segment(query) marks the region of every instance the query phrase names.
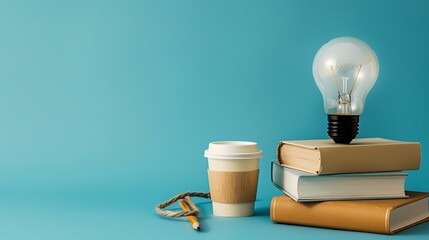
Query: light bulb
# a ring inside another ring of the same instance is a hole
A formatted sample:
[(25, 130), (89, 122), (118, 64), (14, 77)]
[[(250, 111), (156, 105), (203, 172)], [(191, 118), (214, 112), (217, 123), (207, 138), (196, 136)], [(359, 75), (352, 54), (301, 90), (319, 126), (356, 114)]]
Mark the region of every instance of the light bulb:
[(320, 48), (315, 57), (313, 63), (313, 76), (316, 83), (323, 96), (324, 105), (324, 109), (328, 117), (328, 135), (337, 143), (349, 143), (358, 135), (359, 117), (364, 109), (365, 100), (368, 93), (375, 83), (377, 79), (379, 70), (379, 66), (377, 57), (373, 50), (364, 42), (358, 39), (350, 37), (340, 37), (331, 40)]

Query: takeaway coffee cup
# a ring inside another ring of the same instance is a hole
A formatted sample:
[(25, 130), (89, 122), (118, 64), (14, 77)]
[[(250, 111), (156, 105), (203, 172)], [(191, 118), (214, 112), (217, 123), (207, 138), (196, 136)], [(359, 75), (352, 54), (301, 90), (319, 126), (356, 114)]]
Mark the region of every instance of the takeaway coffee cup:
[(259, 169), (259, 158), (264, 154), (258, 148), (258, 143), (242, 141), (222, 141), (210, 143), (208, 148), (205, 152), (204, 156), (208, 158), (208, 172), (209, 184), (213, 208), (213, 213), (215, 216), (230, 217), (241, 217), (253, 215), (254, 208), (254, 204), (256, 197)]

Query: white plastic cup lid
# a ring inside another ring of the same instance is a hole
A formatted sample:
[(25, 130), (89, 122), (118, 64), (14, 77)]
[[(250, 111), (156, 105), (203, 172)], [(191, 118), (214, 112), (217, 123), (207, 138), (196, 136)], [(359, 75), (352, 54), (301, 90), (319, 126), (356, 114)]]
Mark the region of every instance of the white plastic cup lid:
[(208, 149), (204, 151), (204, 156), (208, 158), (223, 159), (242, 159), (259, 158), (263, 156), (263, 152), (258, 149), (258, 144), (254, 142), (240, 141), (221, 141), (215, 142), (210, 143)]

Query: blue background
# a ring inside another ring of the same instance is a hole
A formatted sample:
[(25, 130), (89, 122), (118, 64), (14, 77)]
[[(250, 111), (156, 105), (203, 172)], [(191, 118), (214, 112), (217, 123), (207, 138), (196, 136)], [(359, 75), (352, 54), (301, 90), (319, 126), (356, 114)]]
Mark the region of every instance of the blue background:
[[(162, 239), (178, 237), (213, 239), (222, 237), (226, 239), (292, 238), (308, 239), (321, 238), (357, 239), (363, 237), (380, 240), (386, 236), (381, 235), (275, 224), (269, 220), (269, 202), (273, 196), (281, 194), (270, 182), (269, 163), (273, 158), (279, 140), (326, 138), (326, 119), (321, 96), (312, 78), (312, 61), (318, 49), (330, 39), (341, 36), (354, 36), (367, 42), (377, 54), (380, 64), (379, 79), (367, 98), (366, 107), (361, 117), (359, 137), (378, 137), (421, 142), (423, 155), (421, 169), (409, 172), (406, 184), (408, 190), (429, 191), (429, 164), (425, 154), (429, 152), (428, 108), (429, 1), (201, 1), (2, 1), (0, 8), (0, 239)], [(186, 220), (167, 220), (156, 215), (153, 209), (156, 204), (184, 191), (208, 191), (206, 171), (207, 162), (203, 155), (208, 143), (217, 140), (246, 140), (258, 142), (265, 154), (260, 163), (261, 172), (256, 207), (256, 217), (229, 219), (213, 217), (209, 201), (201, 200), (203, 233), (194, 232)], [(393, 236), (392, 238), (428, 238), (429, 227), (428, 222)]]

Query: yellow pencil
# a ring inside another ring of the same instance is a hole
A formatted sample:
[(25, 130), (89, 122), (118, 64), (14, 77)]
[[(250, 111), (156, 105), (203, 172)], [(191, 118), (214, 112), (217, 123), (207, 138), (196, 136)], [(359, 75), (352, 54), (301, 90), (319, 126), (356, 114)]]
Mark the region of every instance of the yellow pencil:
[[(200, 225), (198, 221), (195, 216), (191, 216), (193, 215), (189, 216), (188, 217), (188, 218), (192, 225), (192, 228), (198, 231), (200, 231), (201, 230)], [(190, 210), (187, 204), (184, 200), (181, 200), (179, 203), (181, 207), (184, 211), (190, 211)]]

